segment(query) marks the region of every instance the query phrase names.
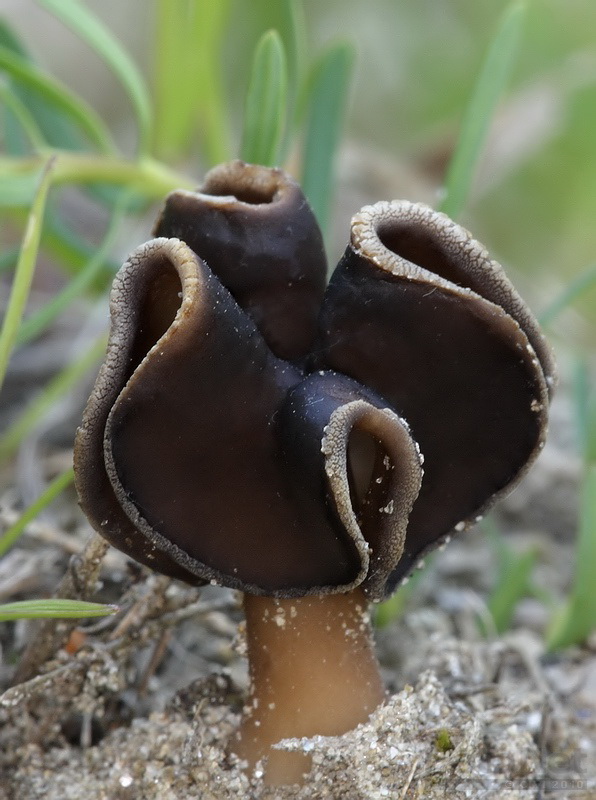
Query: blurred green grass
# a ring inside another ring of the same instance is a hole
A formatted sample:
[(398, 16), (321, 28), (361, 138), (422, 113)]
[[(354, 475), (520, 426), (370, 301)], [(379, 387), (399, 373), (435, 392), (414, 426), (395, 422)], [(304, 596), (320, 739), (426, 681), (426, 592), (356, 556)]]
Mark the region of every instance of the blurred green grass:
[[(522, 43), (506, 96), (493, 123), (493, 136), (462, 219), (513, 270), (527, 275), (527, 286), (533, 302), (544, 302), (596, 260), (596, 4), (593, 0), (533, 0), (528, 4)], [(465, 105), (484, 55), (507, 2), (503, 0), (377, 0), (364, 4), (347, 0), (304, 1), (310, 44), (318, 47), (331, 37), (350, 37), (355, 43), (358, 56), (346, 137), (383, 150), (397, 162), (419, 168), (439, 188)], [(246, 63), (262, 26), (276, 26), (278, 13), (266, 0), (232, 3), (231, 19), (235, 20), (222, 52), (232, 107), (239, 108), (245, 81), (240, 64)], [(593, 326), (576, 346), (589, 347), (596, 323), (596, 286), (592, 286), (576, 305)], [(496, 161), (489, 152), (498, 145), (504, 150)]]
[[(532, 0), (528, 7), (521, 52), (517, 58), (507, 98), (495, 122), (498, 143), (509, 142), (510, 152), (487, 174), (481, 169), (463, 219), (507, 264), (554, 290), (591, 264), (596, 252), (596, 160), (593, 153), (596, 134), (596, 4), (591, 0)], [(438, 186), (478, 68), (506, 2), (502, 0), (379, 0), (364, 4), (352, 0), (305, 0), (306, 34), (312, 51), (332, 39), (349, 37), (355, 43), (358, 56), (346, 137), (384, 150), (398, 162), (420, 167)], [(247, 66), (263, 29), (283, 27), (283, 3), (271, 3), (266, 0), (232, 0), (219, 54), (220, 64), (210, 65), (216, 74), (219, 68), (232, 120), (233, 150), (237, 152), (247, 80)], [(155, 23), (158, 0), (129, 0), (129, 6)], [(589, 291), (577, 306), (596, 324), (596, 290)], [(85, 4), (110, 26), (110, 5), (91, 0)], [(138, 55), (150, 73), (152, 51), (145, 42)], [(29, 34), (25, 0), (18, 29), (27, 41)], [(125, 45), (130, 37), (123, 28), (113, 31)], [(512, 117), (506, 115), (516, 101)]]

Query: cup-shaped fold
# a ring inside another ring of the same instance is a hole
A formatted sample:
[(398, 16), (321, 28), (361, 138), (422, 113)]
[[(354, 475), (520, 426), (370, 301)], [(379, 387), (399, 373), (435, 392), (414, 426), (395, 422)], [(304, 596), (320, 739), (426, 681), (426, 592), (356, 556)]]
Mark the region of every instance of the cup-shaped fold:
[(319, 336), (312, 362), (313, 368), (330, 368), (349, 376), (380, 394), (394, 410), (408, 422), (424, 456), (424, 481), (411, 513), (402, 557), (386, 586), (390, 591), (423, 555), (455, 531), (465, 529), (524, 474), (544, 443), (550, 392), (554, 382), (553, 358), (534, 318), (502, 270), (468, 232), (442, 214), (420, 204), (396, 201), (367, 206), (353, 219), (351, 241), (329, 284), (320, 317)]
[(382, 599), (386, 582), (402, 556), (408, 519), (422, 482), (422, 457), (406, 422), (393, 411), (379, 395), (341, 374), (321, 371), (306, 378), (291, 390), (280, 412), (280, 426), (284, 463), (289, 471), (294, 503), (306, 513), (316, 498), (323, 498), (334, 524), (348, 533), (359, 554), (361, 571), (353, 585), (360, 585), (370, 599)]
[(312, 211), (298, 184), (284, 170), (234, 161), (214, 167), (196, 192), (177, 190), (168, 196), (155, 228), (155, 235), (182, 239), (203, 260), (254, 321), (273, 353), (282, 358), (299, 361), (306, 356), (316, 334), (316, 321), (325, 287), (327, 267), (322, 235)]

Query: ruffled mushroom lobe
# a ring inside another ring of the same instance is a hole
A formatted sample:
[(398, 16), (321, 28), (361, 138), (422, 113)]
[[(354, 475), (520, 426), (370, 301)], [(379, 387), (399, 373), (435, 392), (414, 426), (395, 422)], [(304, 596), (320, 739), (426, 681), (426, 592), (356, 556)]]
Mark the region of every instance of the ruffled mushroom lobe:
[(283, 454), (295, 505), (309, 515), (307, 509), (322, 498), (335, 527), (348, 532), (359, 553), (361, 568), (352, 585), (343, 588), (347, 590), (360, 586), (372, 600), (383, 597), (386, 580), (402, 556), (408, 519), (422, 482), (421, 455), (407, 425), (378, 395), (343, 375), (323, 371), (308, 377), (292, 389), (280, 411), (279, 420)]
[(322, 236), (315, 218), (298, 184), (283, 170), (234, 161), (216, 167), (207, 173), (203, 185), (195, 192), (177, 190), (169, 195), (155, 228), (155, 236), (178, 237), (199, 255), (254, 321), (274, 354), (292, 360), (299, 360), (305, 357), (316, 335), (316, 321), (326, 282), (326, 259)]
[(547, 411), (555, 374), (551, 352), (534, 319), (501, 268), (468, 232), (442, 214), (420, 204), (396, 201), (367, 206), (353, 219), (351, 241), (330, 282), (321, 313), (319, 339), (313, 366), (336, 369), (378, 392), (408, 422), (424, 456), (425, 476), (409, 520), (403, 557), (387, 583), (390, 592), (426, 551), (436, 546), (453, 531), (465, 529), (522, 476), (543, 445), (546, 433)]
[(95, 530), (129, 557), (162, 573), (195, 584), (205, 583), (201, 578), (189, 572), (143, 534), (125, 512), (108, 476), (104, 454), (104, 438), (107, 419), (116, 400), (136, 368), (156, 342), (163, 336), (178, 314), (181, 284), (179, 273), (187, 274), (194, 255), (178, 241), (157, 240), (144, 245), (135, 251), (116, 276), (110, 297), (111, 327), (105, 360), (101, 367), (75, 439), (74, 452), (75, 483), (81, 507)]

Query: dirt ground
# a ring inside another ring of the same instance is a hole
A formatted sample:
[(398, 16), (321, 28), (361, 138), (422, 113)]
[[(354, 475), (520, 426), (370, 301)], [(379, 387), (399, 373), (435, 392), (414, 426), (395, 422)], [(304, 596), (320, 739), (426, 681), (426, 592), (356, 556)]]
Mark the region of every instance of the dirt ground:
[[(237, 724), (247, 680), (242, 641), (239, 596), (216, 587), (195, 590), (136, 568), (92, 536), (71, 492), (66, 494), (50, 517), (32, 524), (20, 543), (0, 562), (0, 598), (49, 595), (67, 570), (62, 592), (100, 577), (95, 598), (121, 605), (117, 617), (81, 625), (69, 621), (50, 626), (20, 622), (0, 626), (2, 652), (0, 710), (0, 800), (169, 800), (175, 798), (345, 798), (351, 800), (382, 798), (596, 798), (596, 643), (559, 654), (545, 654), (542, 637), (551, 612), (540, 598), (529, 597), (519, 604), (509, 633), (481, 637), (479, 620), (489, 627), (485, 600), (495, 573), (495, 552), (481, 530), (466, 533), (433, 559), (408, 599), (405, 614), (376, 632), (377, 648), (390, 696), (367, 724), (342, 737), (285, 742), (284, 746), (312, 754), (313, 771), (303, 788), (269, 789), (262, 784), (262, 770), (247, 776), (226, 749), (226, 742)], [(539, 551), (535, 582), (562, 599), (572, 574), (574, 526), (579, 465), (573, 453), (569, 405), (564, 387), (553, 409), (552, 433), (546, 450), (525, 483), (497, 510), (497, 524), (520, 553), (533, 546)], [(43, 445), (45, 474), (59, 470), (71, 457), (56, 435)], [(17, 515), (14, 475), (5, 472), (0, 513), (7, 524)], [(17, 664), (24, 683), (11, 687)]]

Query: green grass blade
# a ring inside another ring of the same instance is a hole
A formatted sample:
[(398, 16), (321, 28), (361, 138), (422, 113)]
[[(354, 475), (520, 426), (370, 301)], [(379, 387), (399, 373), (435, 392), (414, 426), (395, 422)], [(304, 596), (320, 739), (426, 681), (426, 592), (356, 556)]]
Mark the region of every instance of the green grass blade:
[[(163, 200), (164, 195), (177, 188), (193, 188), (196, 183), (186, 175), (172, 171), (166, 165), (148, 158), (137, 161), (132, 161), (122, 158), (85, 153), (60, 152), (55, 166), (54, 185), (74, 184), (87, 186), (99, 183), (122, 187), (148, 200)], [(9, 185), (12, 179), (16, 183), (41, 171), (44, 163), (40, 157), (33, 157), (24, 159), (4, 158), (0, 155), (0, 190), (7, 179)]]
[(154, 65), (155, 120), (154, 133), (154, 143), (155, 151), (158, 156), (170, 159), (179, 157), (187, 146), (191, 120), (196, 112), (196, 102), (193, 109), (193, 88), (196, 76), (190, 74), (188, 69), (189, 53), (186, 36), (190, 23), (190, 5), (188, 0), (157, 0), (156, 15), (156, 35)]
[(34, 519), (70, 485), (74, 479), (74, 473), (72, 468), (67, 470), (55, 478), (47, 487), (37, 500), (27, 508), (21, 516), (0, 538), (0, 558), (12, 547), (21, 535), (29, 523)]
[[(69, 229), (56, 213), (52, 213), (53, 209), (48, 207), (41, 242), (41, 249), (46, 252), (57, 261), (57, 266), (69, 275), (76, 275), (87, 266), (89, 262), (94, 256), (95, 248), (82, 238)], [(119, 266), (114, 260), (105, 260), (103, 269), (93, 284), (93, 291), (104, 291), (106, 287), (113, 277)], [(11, 249), (0, 255), (0, 273), (15, 267), (18, 256), (19, 247)], [(27, 215), (24, 209), (11, 207), (9, 216), (17, 222), (26, 221)], [(2, 184), (0, 179), (0, 194)]]
[(116, 614), (119, 610), (119, 606), (63, 599), (46, 599), (42, 600), (19, 601), (12, 603), (0, 604), (0, 621), (10, 621), (18, 619), (66, 618), (86, 618), (107, 616)]
[(267, 0), (252, 0), (252, 16), (255, 21), (255, 29), (259, 35), (268, 30), (276, 30), (282, 40), (286, 56), (288, 79), (288, 101), (290, 105), (293, 99), (292, 91), (297, 85), (300, 79), (305, 75), (308, 68), (308, 41), (305, 16), (302, 0), (278, 0), (274, 4)]
[(584, 359), (578, 359), (575, 367), (573, 383), (573, 392), (575, 407), (575, 418), (576, 438), (578, 449), (582, 455), (585, 464), (596, 463), (596, 390), (590, 386), (590, 377), (587, 364)]
[(59, 314), (67, 308), (70, 303), (93, 286), (96, 280), (104, 269), (104, 264), (117, 236), (131, 195), (124, 193), (119, 199), (102, 242), (84, 267), (69, 284), (41, 309), (22, 323), (17, 338), (17, 345), (22, 345), (34, 338), (44, 331)]
[(596, 265), (592, 265), (575, 278), (565, 289), (539, 316), (540, 323), (545, 326), (551, 324), (560, 313), (567, 307), (596, 285)]
[(3, 174), (0, 168), (0, 208), (13, 209), (30, 209), (35, 197), (41, 176), (44, 168), (40, 168), (18, 174)]
[(102, 58), (124, 86), (135, 112), (139, 136), (139, 152), (146, 155), (149, 151), (152, 120), (152, 111), (148, 91), (141, 74), (131, 57), (100, 20), (84, 6), (75, 0), (37, 0), (37, 2), (52, 13), (90, 45), (93, 50)]
[(307, 56), (307, 43), (306, 24), (302, 0), (281, 0), (280, 7), (281, 24), (280, 29), (287, 56), (288, 72), (288, 88), (290, 98), (294, 99), (299, 85), (304, 75)]
[(402, 583), (391, 597), (374, 607), (374, 626), (380, 630), (403, 616), (406, 607), (412, 595), (415, 591), (421, 580), (427, 575), (434, 557), (430, 556), (425, 559), (424, 567), (420, 569), (416, 569), (410, 575), (406, 582)]
[(52, 175), (55, 159), (50, 159), (46, 165), (29, 216), (26, 231), (22, 242), (7, 308), (0, 333), (0, 389), (2, 386), (8, 364), (18, 333), (25, 306), (27, 301), (36, 264), (47, 198), (52, 179)]
[(100, 151), (106, 154), (114, 154), (116, 150), (111, 135), (101, 119), (91, 107), (56, 80), (50, 77), (25, 59), (7, 48), (0, 45), (0, 68), (12, 77), (14, 81), (34, 90), (43, 98), (46, 103), (50, 103), (77, 123), (88, 138)]
[[(56, 106), (40, 92), (12, 81), (14, 85), (9, 86), (33, 118), (48, 146), (63, 149), (85, 149), (89, 145), (79, 127), (61, 108)], [(27, 142), (23, 136), (21, 127), (15, 117), (10, 115), (5, 120), (5, 131), (6, 151), (11, 155), (25, 155), (28, 151)], [(0, 44), (27, 62), (35, 69), (36, 64), (14, 32), (0, 22)]]
[(583, 485), (579, 532), (576, 550), (576, 571), (574, 583), (570, 598), (561, 611), (553, 620), (547, 636), (547, 645), (549, 650), (558, 650), (574, 644), (581, 644), (596, 627), (596, 591), (594, 587), (594, 578), (596, 571), (596, 464), (592, 463), (587, 468)]
[(547, 637), (548, 648), (552, 650), (560, 649), (570, 645), (582, 643), (596, 626), (596, 592), (594, 588), (594, 578), (596, 571), (596, 392), (591, 391), (586, 364), (582, 360), (577, 364), (574, 386), (579, 445), (586, 465), (583, 479), (578, 534), (576, 549), (576, 566), (573, 586), (568, 600), (560, 611), (554, 615)]
[(488, 600), (488, 607), (497, 633), (503, 633), (509, 629), (516, 608), (521, 599), (531, 594), (530, 584), (531, 576), (537, 561), (537, 553), (532, 550), (519, 554), (508, 547), (508, 552), (501, 562), (495, 587)]
[(380, 630), (386, 627), (396, 620), (403, 616), (406, 606), (414, 587), (412, 585), (412, 577), (407, 583), (399, 587), (391, 597), (381, 603), (373, 609), (374, 615), (373, 614), (374, 627)]
[(587, 463), (591, 430), (590, 419), (590, 387), (588, 369), (586, 362), (582, 359), (577, 359), (575, 365), (572, 385), (575, 410), (574, 421), (576, 443), (579, 451), (582, 455), (584, 463)]
[(303, 160), (302, 187), (313, 208), (323, 232), (327, 229), (332, 199), (335, 162), (345, 115), (351, 77), (355, 60), (355, 49), (351, 43), (339, 43), (332, 46), (324, 52), (315, 65), (311, 76), (307, 98), (308, 108), (308, 118)]
[(9, 104), (0, 104), (0, 140), (2, 143), (5, 151), (8, 155), (21, 156), (27, 155), (31, 152), (31, 148), (28, 143), (22, 126), (9, 106)]
[(212, 164), (227, 160), (230, 154), (229, 141), (230, 137), (225, 114), (225, 92), (222, 85), (221, 66), (221, 53), (230, 7), (230, 0), (157, 0), (155, 73), (154, 77), (156, 101), (155, 147), (158, 154), (169, 159), (181, 157), (195, 140), (202, 138), (207, 160)]
[(584, 453), (587, 464), (596, 464), (596, 390), (592, 390), (588, 395), (587, 406), (587, 414), (589, 421), (586, 440), (585, 439)]
[(231, 156), (230, 133), (225, 104), (226, 92), (223, 82), (221, 51), (225, 31), (230, 14), (231, 4), (230, 0), (195, 0), (195, 4), (199, 6), (200, 13), (195, 13), (195, 27), (193, 33), (195, 44), (194, 60), (191, 68), (196, 77), (198, 108), (201, 121), (201, 129), (198, 133), (202, 136), (203, 147), (208, 163), (212, 165), (228, 160)]
[(576, 626), (583, 632), (581, 638), (585, 638), (589, 631), (596, 628), (596, 592), (594, 582), (596, 571), (596, 463), (592, 461), (587, 468), (583, 484), (580, 524), (577, 547), (577, 561), (576, 574), (573, 595), (576, 612)]
[(105, 354), (107, 340), (103, 336), (51, 380), (24, 409), (0, 437), (0, 464), (13, 455), (23, 440), (35, 427), (48, 410), (75, 385), (79, 382), (100, 359)]
[(270, 30), (263, 35), (257, 45), (254, 56), (246, 101), (244, 126), (241, 150), (241, 158), (246, 162), (271, 166), (278, 164), (279, 149), (285, 126), (287, 81), (285, 53), (282, 41), (277, 31)]
[(497, 104), (510, 75), (512, 67), (518, 51), (526, 8), (525, 3), (516, 0), (506, 8), (480, 70), (464, 115), (458, 141), (447, 171), (445, 185), (445, 196), (440, 206), (441, 210), (453, 218), (457, 218), (463, 209), (471, 187), (475, 168), (486, 140), (487, 135)]
[(281, 0), (279, 7), (280, 25), (279, 29), (284, 45), (287, 58), (288, 87), (287, 94), (289, 111), (285, 137), (281, 152), (281, 162), (285, 161), (290, 153), (294, 138), (299, 128), (300, 123), (299, 110), (299, 98), (307, 71), (308, 48), (305, 16), (302, 0)]
[(482, 520), (481, 528), (489, 541), (498, 558), (498, 569), (495, 585), (488, 599), (487, 604), (494, 625), (488, 630), (484, 619), (480, 617), (479, 622), (484, 635), (489, 635), (495, 630), (500, 633), (508, 629), (519, 601), (523, 598), (533, 594), (531, 579), (538, 557), (537, 552), (533, 549), (520, 554), (512, 548), (497, 526), (493, 517), (490, 515)]
[(47, 144), (39, 127), (35, 118), (19, 97), (11, 89), (11, 88), (0, 83), (0, 101), (11, 113), (29, 140), (34, 150), (39, 152), (46, 148)]
[[(6, 152), (11, 155), (26, 155), (29, 151), (23, 132), (23, 126), (19, 121), (16, 114), (5, 108), (2, 120), (2, 139)], [(20, 56), (27, 58), (25, 49), (19, 38), (6, 22), (0, 18), (0, 46), (5, 47)], [(19, 99), (31, 114), (30, 105), (22, 96)], [(10, 81), (5, 81), (6, 88), (15, 94)]]
[[(67, 227), (58, 215), (50, 214), (42, 234), (41, 246), (60, 263), (58, 264), (64, 271), (77, 276), (81, 271), (91, 268), (90, 262), (94, 260), (96, 253), (94, 247)], [(94, 291), (103, 291), (111, 281), (119, 266), (115, 261), (107, 259), (104, 253), (103, 268), (96, 277), (93, 286)], [(113, 224), (117, 224), (117, 218), (113, 219)], [(99, 249), (101, 250), (105, 247), (103, 242)]]
[(24, 47), (16, 33), (8, 24), (6, 20), (0, 18), (0, 46), (6, 47), (11, 50), (24, 56), (25, 52)]
[[(21, 85), (7, 87), (24, 109), (23, 122), (27, 121), (26, 114), (36, 127), (43, 138), (36, 150), (40, 151), (51, 148), (63, 150), (79, 151), (88, 149), (88, 145), (82, 132), (72, 119), (65, 114), (61, 108), (55, 106), (40, 93)], [(24, 155), (30, 152), (26, 139), (22, 134), (22, 128), (14, 114), (8, 111), (8, 118), (5, 114), (5, 140), (7, 153), (14, 156)], [(0, 22), (0, 44), (5, 46), (28, 63), (35, 69), (36, 65), (23, 46), (9, 30), (8, 34)], [(97, 184), (86, 189), (94, 199), (111, 208), (121, 192), (119, 188)], [(18, 107), (13, 110), (18, 113)]]

